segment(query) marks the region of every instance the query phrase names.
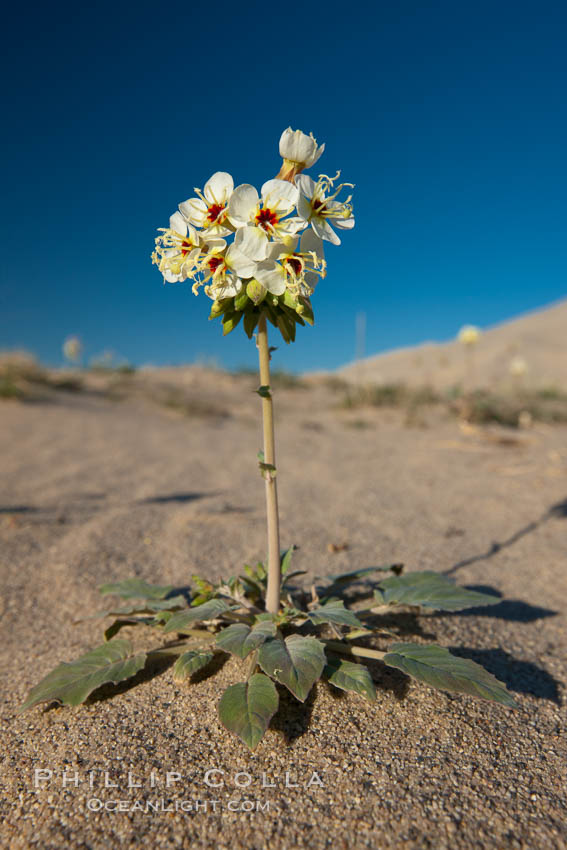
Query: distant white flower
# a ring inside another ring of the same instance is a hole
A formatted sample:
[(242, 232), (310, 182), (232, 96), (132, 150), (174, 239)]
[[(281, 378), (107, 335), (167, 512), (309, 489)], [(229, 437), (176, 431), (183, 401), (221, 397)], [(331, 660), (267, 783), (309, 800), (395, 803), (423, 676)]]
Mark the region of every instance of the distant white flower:
[(81, 357), (83, 347), (80, 339), (75, 336), (71, 336), (64, 341), (63, 348), (63, 353), (66, 359), (72, 363), (78, 363)]
[(299, 191), (293, 184), (276, 178), (268, 181), (261, 188), (261, 199), (255, 187), (249, 184), (242, 184), (234, 190), (228, 206), (228, 218), (235, 228), (248, 228), (256, 233), (250, 232), (247, 237), (249, 243), (256, 242), (255, 257), (259, 259), (266, 256), (268, 239), (281, 239), (287, 236), (292, 236), (306, 225), (299, 217), (288, 217), (296, 206), (299, 198)]
[(277, 178), (293, 181), (294, 177), (306, 168), (310, 167), (316, 163), (324, 151), (325, 145), (318, 146), (312, 133), (308, 136), (300, 130), (292, 130), (291, 126), (282, 133), (279, 144), (279, 151), (284, 161)]
[(341, 241), (331, 226), (330, 221), (336, 227), (342, 229), (350, 229), (354, 227), (355, 220), (352, 214), (351, 194), (342, 202), (337, 201), (336, 197), (345, 186), (352, 188), (354, 184), (348, 183), (341, 183), (335, 190), (334, 183), (340, 175), (338, 171), (334, 178), (324, 175), (320, 175), (316, 183), (309, 175), (299, 174), (294, 181), (301, 192), (298, 204), (298, 214), (307, 223), (311, 224), (317, 236), (338, 246)]
[(161, 271), (166, 282), (174, 282), (183, 281), (192, 276), (201, 254), (201, 238), (195, 229), (189, 225), (180, 213), (176, 212), (170, 218), (170, 228), (159, 228), (163, 234), (155, 239), (156, 248), (152, 255), (152, 260)]
[(510, 374), (516, 377), (522, 377), (527, 373), (528, 369), (528, 365), (526, 361), (523, 357), (518, 355), (512, 358), (510, 362), (509, 367)]
[(227, 226), (227, 207), (234, 188), (233, 176), (225, 172), (215, 172), (206, 183), (203, 192), (197, 188), (193, 189), (199, 197), (190, 198), (179, 205), (179, 209), (184, 218), (191, 224), (220, 237), (228, 235), (231, 231)]
[(255, 274), (255, 279), (272, 294), (278, 296), (283, 294), (287, 288), (295, 298), (300, 296), (309, 297), (312, 293), (319, 277), (325, 277), (326, 271), (322, 241), (311, 229), (302, 234), (299, 251), (297, 249), (298, 237), (287, 238), (284, 242), (274, 242), (270, 244), (266, 260), (258, 264)]
[(459, 342), (466, 346), (472, 346), (478, 343), (482, 334), (478, 327), (471, 325), (465, 325), (460, 330), (457, 338)]

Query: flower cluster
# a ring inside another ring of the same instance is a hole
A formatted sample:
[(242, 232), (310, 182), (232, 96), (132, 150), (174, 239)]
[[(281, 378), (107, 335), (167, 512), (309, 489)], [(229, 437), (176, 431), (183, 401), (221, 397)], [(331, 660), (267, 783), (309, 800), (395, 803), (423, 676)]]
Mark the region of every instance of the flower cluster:
[(244, 316), (244, 329), (250, 338), (263, 311), (287, 342), (295, 340), (295, 324), (314, 323), (310, 299), (318, 279), (327, 275), (323, 244), (325, 240), (337, 246), (341, 240), (333, 228), (350, 229), (354, 224), (350, 194), (345, 200), (337, 200), (340, 192), (353, 184), (341, 183), (335, 187), (340, 171), (333, 177), (321, 174), (316, 182), (302, 171), (315, 163), (324, 151), (324, 145), (318, 146), (312, 135), (288, 128), (281, 136), (279, 148), (283, 164), (278, 176), (263, 184), (260, 193), (250, 184), (235, 186), (231, 174), (216, 171), (202, 189), (195, 189), (195, 196), (181, 203), (170, 219), (168, 228), (161, 228), (152, 259), (161, 271), (165, 282), (191, 281), (194, 295), (202, 285), (206, 294), (213, 300), (210, 318), (222, 317), (225, 334), (231, 331)]

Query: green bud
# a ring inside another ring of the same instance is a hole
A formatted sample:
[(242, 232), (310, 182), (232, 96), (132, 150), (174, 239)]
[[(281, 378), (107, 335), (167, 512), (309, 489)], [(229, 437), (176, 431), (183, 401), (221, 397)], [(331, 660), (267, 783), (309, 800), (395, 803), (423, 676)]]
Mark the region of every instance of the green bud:
[(247, 294), (246, 289), (244, 289), (235, 297), (234, 302), (235, 309), (240, 311), (244, 310), (249, 301), (248, 295)]
[(291, 292), (287, 288), (282, 296), (283, 300), (283, 303), (288, 307), (295, 311), (299, 311), (298, 310), (299, 305), (297, 300), (293, 296)]
[(251, 279), (247, 285), (246, 290), (247, 297), (257, 306), (266, 298), (267, 290), (255, 279)]
[(228, 309), (232, 306), (233, 302), (233, 298), (226, 298), (221, 300), (215, 300), (212, 305), (210, 314), (208, 319), (213, 319), (225, 314)]

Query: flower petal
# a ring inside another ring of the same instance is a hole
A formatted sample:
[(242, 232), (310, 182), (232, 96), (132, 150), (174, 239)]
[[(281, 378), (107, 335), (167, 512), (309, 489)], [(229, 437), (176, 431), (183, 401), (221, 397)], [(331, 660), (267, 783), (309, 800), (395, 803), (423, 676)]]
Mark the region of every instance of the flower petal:
[(204, 194), (209, 203), (214, 204), (226, 204), (232, 193), (234, 188), (234, 182), (232, 176), (228, 173), (219, 171), (214, 173), (204, 186)]
[(315, 217), (311, 220), (311, 224), (316, 234), (322, 239), (330, 242), (335, 245), (340, 245), (341, 241), (337, 234), (335, 233), (326, 220), (319, 217)]
[(257, 261), (264, 260), (267, 254), (268, 240), (266, 233), (261, 229), (249, 224), (248, 226), (240, 228), (236, 231), (234, 245), (251, 259)]
[(247, 224), (259, 203), (259, 196), (255, 187), (250, 184), (242, 184), (235, 189), (230, 199), (228, 207), (228, 215), (230, 220), (237, 226), (241, 226)]
[(324, 143), (316, 149), (313, 154), (306, 162), (306, 167), (308, 168), (315, 164), (319, 159), (323, 153), (325, 149), (325, 143)]
[(319, 259), (324, 259), (324, 248), (322, 239), (316, 234), (314, 230), (310, 228), (302, 234), (300, 242), (300, 251), (305, 253), (310, 252), (314, 252)]
[(182, 216), (180, 212), (175, 212), (170, 218), (169, 222), (170, 224), (170, 228), (182, 236), (186, 236), (187, 232), (187, 223), (183, 216)]
[(311, 199), (314, 195), (316, 184), (310, 176), (303, 174), (299, 174), (295, 179), (295, 183), (301, 194), (305, 196), (306, 198)]
[(312, 208), (310, 200), (306, 199), (303, 195), (300, 195), (299, 200), (297, 206), (297, 211), (300, 217), (307, 223), (313, 213), (313, 208)]
[(278, 224), (278, 230), (280, 235), (292, 236), (305, 227), (306, 223), (303, 218), (293, 217), (281, 220)]
[(233, 244), (228, 247), (225, 257), (225, 263), (230, 269), (235, 271), (238, 276), (245, 278), (249, 278), (254, 277), (257, 265), (255, 261), (251, 259)]
[(282, 208), (286, 208), (290, 211), (298, 203), (299, 193), (298, 188), (289, 182), (275, 178), (263, 184), (261, 191), (262, 199), (264, 206), (274, 209), (281, 205)]
[(242, 290), (243, 283), (238, 277), (231, 275), (227, 275), (224, 282), (211, 288), (214, 295), (214, 299), (219, 300), (235, 296)]
[(341, 229), (351, 229), (355, 226), (355, 221), (354, 216), (346, 219), (334, 219), (334, 226)]
[(272, 261), (264, 261), (258, 265), (255, 274), (255, 278), (272, 294), (278, 296), (284, 293), (286, 288), (286, 279), (284, 271), (280, 265)]
[(201, 199), (194, 197), (196, 198), (191, 198), (179, 204), (179, 210), (186, 220), (198, 226), (201, 226), (207, 213), (207, 206)]

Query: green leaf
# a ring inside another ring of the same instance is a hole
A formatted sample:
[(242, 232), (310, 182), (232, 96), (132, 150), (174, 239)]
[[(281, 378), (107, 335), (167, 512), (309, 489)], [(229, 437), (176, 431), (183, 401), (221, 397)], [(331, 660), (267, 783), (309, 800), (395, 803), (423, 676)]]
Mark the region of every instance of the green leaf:
[(205, 651), (191, 650), (186, 652), (177, 659), (173, 669), (173, 674), (175, 682), (182, 682), (196, 672), (203, 668), (212, 660), (214, 653), (210, 651)]
[(293, 554), (297, 547), (293, 543), (289, 548), (281, 553), (281, 573), (282, 577), (286, 575), (290, 567), (291, 561)]
[(231, 625), (219, 632), (216, 638), (216, 643), (218, 647), (243, 659), (268, 639), (276, 635), (276, 626), (272, 620), (265, 620), (256, 623), (251, 629), (247, 624), (240, 623)]
[(260, 397), (265, 398), (271, 398), (270, 386), (266, 385), (262, 385), (255, 391)]
[(481, 666), (470, 660), (452, 655), (447, 649), (436, 645), (428, 645), (396, 643), (391, 645), (383, 660), (384, 664), (401, 670), (409, 675), (438, 689), (469, 694), (473, 696), (495, 701), (510, 707), (518, 706), (503, 684)]
[(73, 662), (62, 663), (41, 680), (30, 692), (28, 697), (19, 710), (22, 711), (39, 703), (54, 700), (64, 704), (77, 705), (83, 702), (95, 690), (103, 684), (111, 683), (116, 684), (133, 676), (144, 667), (147, 657), (145, 651), (134, 654), (131, 642), (123, 639), (117, 639), (108, 642), (88, 652)]
[(278, 694), (274, 684), (267, 676), (257, 672), (248, 681), (230, 686), (224, 693), (220, 700), (218, 709), (220, 720), (227, 729), (237, 735), (250, 749), (254, 750), (266, 731), (273, 716), (277, 710), (279, 702)]
[(411, 573), (401, 576), (394, 576), (380, 581), (379, 585), (384, 602), (390, 604), (421, 606), (438, 610), (457, 611), (472, 607), (494, 605), (500, 603), (501, 598), (463, 588), (456, 585), (448, 578), (432, 571)]
[(346, 660), (333, 658), (328, 660), (326, 667), (324, 668), (323, 675), (336, 687), (346, 691), (353, 691), (365, 697), (372, 702), (376, 699), (376, 692), (374, 683), (367, 668), (361, 664), (355, 663)]
[(332, 584), (343, 584), (353, 582), (365, 577), (376, 571), (385, 572), (392, 572), (399, 574), (403, 568), (403, 564), (393, 564), (391, 565), (385, 565), (370, 567), (334, 575), (323, 577)]
[(364, 629), (364, 624), (358, 619), (352, 611), (346, 609), (342, 600), (331, 600), (319, 608), (311, 610), (307, 615), (312, 622), (316, 625), (324, 623), (331, 623), (341, 625), (346, 625)]
[(92, 616), (96, 618), (101, 618), (109, 616), (128, 616), (136, 614), (153, 613), (175, 609), (186, 605), (186, 601), (184, 597), (179, 595), (163, 600), (158, 599), (154, 600), (149, 599), (138, 604), (110, 609)]
[(282, 578), (281, 586), (282, 588), (294, 578), (298, 577), (298, 576), (307, 574), (307, 570), (297, 570), (287, 574), (284, 576)]
[(269, 639), (259, 647), (258, 662), (263, 671), (288, 688), (300, 701), (304, 702), (308, 695), (313, 685), (320, 677), (326, 662), (323, 644), (314, 637), (306, 637), (295, 634), (288, 637), (283, 641), (280, 637)]
[(107, 583), (98, 587), (101, 594), (114, 594), (126, 599), (130, 598), (147, 599), (164, 599), (175, 588), (171, 585), (165, 586), (152, 585), (141, 579), (135, 578), (128, 578), (116, 583)]
[(175, 614), (169, 619), (164, 628), (164, 633), (168, 633), (177, 631), (182, 633), (184, 628), (190, 626), (195, 623), (213, 619), (231, 609), (223, 599), (214, 598), (194, 608), (179, 612)]
[(103, 633), (105, 641), (110, 641), (124, 626), (147, 625), (149, 626), (153, 624), (154, 618), (150, 617), (140, 618), (135, 618), (120, 618), (116, 620), (107, 627)]

